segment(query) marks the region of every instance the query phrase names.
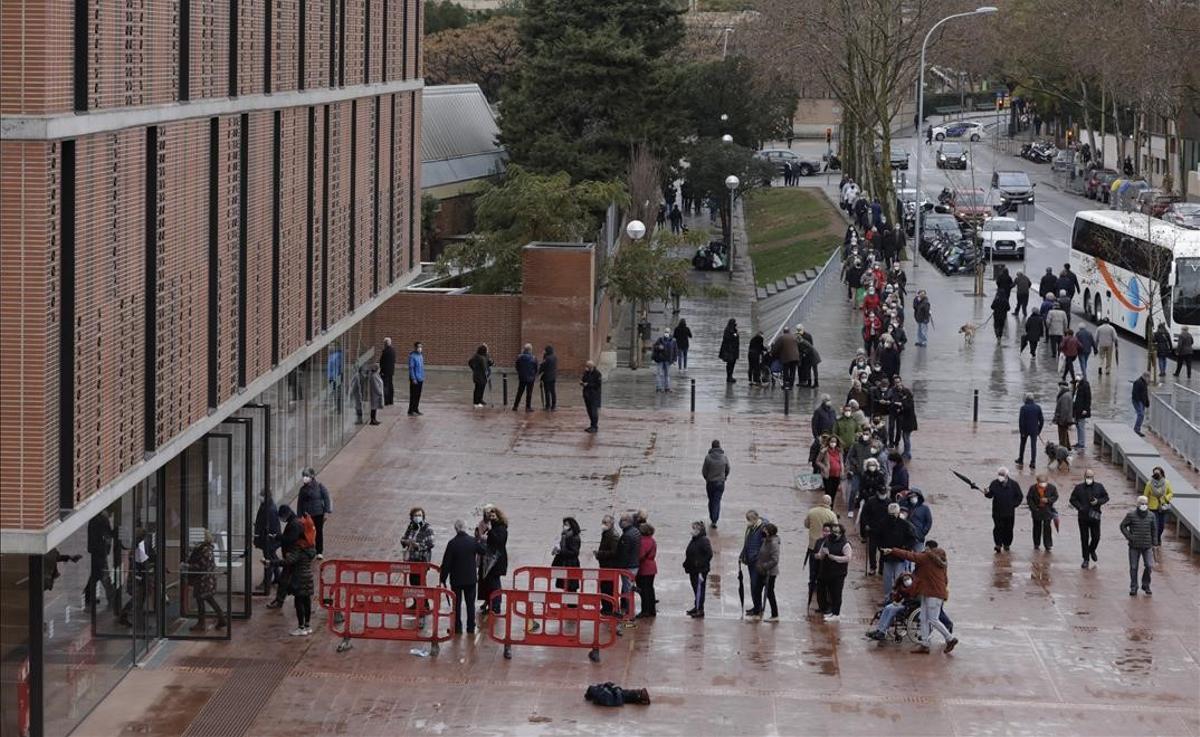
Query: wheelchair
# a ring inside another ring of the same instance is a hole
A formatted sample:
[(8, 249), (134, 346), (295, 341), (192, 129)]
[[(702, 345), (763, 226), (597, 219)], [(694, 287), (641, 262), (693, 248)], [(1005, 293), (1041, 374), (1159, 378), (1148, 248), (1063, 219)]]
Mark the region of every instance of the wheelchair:
[[(880, 642), (891, 641), (897, 643), (901, 643), (907, 639), (910, 643), (915, 645), (920, 644), (920, 601), (915, 599), (906, 601), (902, 610), (892, 620), (882, 639), (876, 639)], [(872, 631), (883, 613), (883, 606), (875, 612), (871, 621)]]

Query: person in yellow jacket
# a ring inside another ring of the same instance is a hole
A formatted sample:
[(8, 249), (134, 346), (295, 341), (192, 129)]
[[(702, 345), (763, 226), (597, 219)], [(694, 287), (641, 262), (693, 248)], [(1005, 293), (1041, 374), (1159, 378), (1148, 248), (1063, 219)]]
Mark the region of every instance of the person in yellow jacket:
[(1149, 511), (1155, 514), (1158, 538), (1161, 539), (1166, 519), (1170, 511), (1170, 507), (1173, 497), (1173, 490), (1171, 484), (1166, 478), (1164, 468), (1155, 466), (1152, 470), (1152, 474), (1145, 486), (1143, 494), (1147, 498)]

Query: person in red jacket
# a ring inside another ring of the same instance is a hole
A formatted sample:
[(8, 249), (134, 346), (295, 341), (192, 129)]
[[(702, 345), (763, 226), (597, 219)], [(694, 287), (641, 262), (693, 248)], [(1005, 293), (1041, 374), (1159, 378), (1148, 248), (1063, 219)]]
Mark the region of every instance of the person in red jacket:
[(868, 287), (867, 294), (862, 303), (862, 310), (868, 314), (878, 310), (880, 306), (880, 298), (874, 285)]
[(635, 617), (640, 618), (656, 618), (656, 602), (654, 586), (654, 580), (657, 573), (657, 566), (656, 562), (657, 546), (654, 536), (655, 528), (647, 522), (643, 522), (639, 527), (641, 534), (636, 584), (641, 600), (641, 610)]

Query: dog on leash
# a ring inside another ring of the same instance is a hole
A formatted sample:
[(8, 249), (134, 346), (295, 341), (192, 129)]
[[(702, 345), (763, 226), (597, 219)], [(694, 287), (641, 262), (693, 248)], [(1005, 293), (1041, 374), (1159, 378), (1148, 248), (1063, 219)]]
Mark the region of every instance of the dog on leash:
[(1052, 464), (1056, 464), (1056, 470), (1070, 472), (1071, 461), (1073, 456), (1071, 450), (1065, 446), (1059, 445), (1052, 441), (1046, 443), (1044, 450), (1048, 461), (1048, 469)]
[(973, 345), (975, 334), (978, 327), (970, 323), (966, 323), (960, 327), (958, 332), (963, 335), (964, 345), (969, 346)]

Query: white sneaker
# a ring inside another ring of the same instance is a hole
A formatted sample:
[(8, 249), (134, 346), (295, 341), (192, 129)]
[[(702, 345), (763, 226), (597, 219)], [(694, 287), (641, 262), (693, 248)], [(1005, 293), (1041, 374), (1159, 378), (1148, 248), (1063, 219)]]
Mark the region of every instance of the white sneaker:
[(307, 633), (305, 629), (300, 627), (298, 627), (291, 631), (288, 635), (295, 637), (301, 636), (305, 636)]
[(852, 520), (855, 516), (855, 512), (852, 510), (848, 512), (848, 518)]
[(824, 616), (824, 621), (829, 622), (836, 622), (840, 620), (840, 616), (835, 614), (830, 614)]
[(314, 557), (318, 560), (323, 560), (324, 558), (323, 554), (318, 554)]
[(304, 630), (304, 636), (308, 636), (312, 635), (313, 631), (314, 630), (310, 627), (305, 627)]

